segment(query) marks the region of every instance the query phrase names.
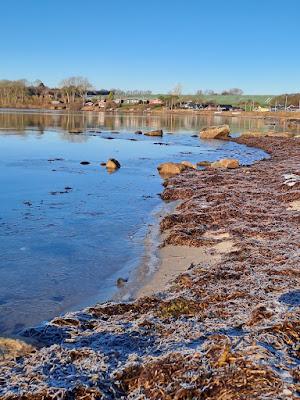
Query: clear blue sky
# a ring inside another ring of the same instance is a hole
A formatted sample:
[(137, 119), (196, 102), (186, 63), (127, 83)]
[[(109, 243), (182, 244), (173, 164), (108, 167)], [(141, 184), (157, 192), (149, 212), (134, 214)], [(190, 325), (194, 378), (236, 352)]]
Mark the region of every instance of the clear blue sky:
[(269, 94), (300, 91), (300, 55), (299, 48), (300, 36), (299, 29), (300, 1), (256, 0), (159, 0), (85, 0), (1, 0), (0, 9), (0, 78), (10, 79), (25, 78), (31, 81), (39, 79), (52, 86), (67, 76), (80, 75), (88, 77), (97, 88), (148, 89), (158, 92), (168, 92), (178, 82), (182, 84), (184, 92), (193, 92), (198, 89), (209, 89), (220, 90), (232, 87), (240, 87), (247, 93)]

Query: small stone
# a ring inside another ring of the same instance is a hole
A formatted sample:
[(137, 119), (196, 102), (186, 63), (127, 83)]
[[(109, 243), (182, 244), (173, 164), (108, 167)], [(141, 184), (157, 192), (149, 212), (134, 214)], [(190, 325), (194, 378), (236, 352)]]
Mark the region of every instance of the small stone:
[(109, 159), (106, 164), (106, 168), (110, 170), (115, 170), (120, 168), (121, 166), (118, 160), (114, 159)]
[(195, 164), (198, 166), (210, 166), (211, 164), (211, 162), (207, 161), (200, 161)]
[(128, 281), (128, 279), (122, 278), (118, 278), (116, 283), (118, 287), (123, 287)]
[(143, 133), (145, 134), (143, 135), (150, 136), (156, 136), (154, 137), (158, 136), (161, 137), (163, 136), (163, 132), (160, 128), (160, 130), (155, 130)]
[(231, 159), (227, 158), (229, 159), (221, 159), (217, 161), (212, 163), (211, 166), (213, 168), (220, 168), (231, 169), (235, 169), (239, 167), (239, 161), (236, 159)]
[(181, 164), (189, 168), (193, 169), (197, 169), (197, 167), (195, 165), (188, 161), (182, 161)]

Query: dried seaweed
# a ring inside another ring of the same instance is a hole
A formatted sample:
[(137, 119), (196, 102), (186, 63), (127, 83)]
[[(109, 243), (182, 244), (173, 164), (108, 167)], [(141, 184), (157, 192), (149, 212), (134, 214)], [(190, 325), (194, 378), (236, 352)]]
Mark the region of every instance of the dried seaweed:
[(270, 153), (272, 158), (235, 170), (211, 170), (187, 172), (165, 181), (164, 200), (182, 200), (175, 212), (162, 220), (160, 229), (166, 233), (166, 243), (202, 247), (215, 255), (223, 239), (205, 233), (226, 232), (234, 244), (233, 248), (206, 262), (193, 266), (174, 280), (168, 289), (156, 296), (143, 298), (130, 303), (113, 303), (101, 304), (54, 319), (44, 326), (29, 330), (27, 334), (40, 342), (42, 349), (16, 359), (2, 361), (0, 368), (0, 398), (4, 400), (92, 399), (179, 400), (188, 399), (227, 400), (274, 399), (278, 400), (297, 399), (300, 395), (300, 252), (299, 237), (300, 211), (289, 209), (289, 202), (300, 199), (298, 180), (300, 160), (300, 140), (274, 137), (236, 138), (238, 143), (259, 147)]

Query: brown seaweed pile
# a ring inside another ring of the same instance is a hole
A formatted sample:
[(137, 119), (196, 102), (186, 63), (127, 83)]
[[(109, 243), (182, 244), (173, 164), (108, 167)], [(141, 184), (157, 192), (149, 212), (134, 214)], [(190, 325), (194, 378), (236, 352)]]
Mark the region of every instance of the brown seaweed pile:
[(165, 200), (183, 200), (174, 213), (164, 218), (160, 229), (166, 233), (165, 244), (203, 246), (213, 253), (215, 246), (221, 243), (225, 234), (234, 242), (234, 247), (213, 263), (193, 265), (177, 278), (165, 292), (130, 303), (102, 304), (56, 318), (44, 326), (26, 331), (28, 337), (38, 340), (43, 347), (23, 357), (3, 362), (0, 368), (0, 397), (5, 400), (92, 399), (186, 400), (197, 399), (239, 400), (252, 399), (296, 399), (300, 397), (300, 211), (289, 204), (300, 199), (300, 138), (237, 138), (237, 142), (262, 148), (271, 154), (271, 158), (261, 161), (250, 167), (243, 167), (236, 170), (211, 170), (186, 172), (167, 181), (163, 196)]

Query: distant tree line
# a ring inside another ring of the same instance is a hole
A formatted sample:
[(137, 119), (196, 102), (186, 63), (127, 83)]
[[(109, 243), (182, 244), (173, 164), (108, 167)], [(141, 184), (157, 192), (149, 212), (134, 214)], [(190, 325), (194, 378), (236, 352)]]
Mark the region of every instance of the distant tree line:
[(149, 97), (152, 93), (152, 91), (150, 90), (124, 90), (112, 88), (112, 89), (109, 90), (117, 97)]
[(213, 90), (207, 89), (209, 90), (197, 90), (196, 93), (197, 96), (201, 96), (206, 95), (206, 96), (223, 95), (243, 95), (243, 90), (238, 88), (232, 88), (230, 89), (221, 91), (220, 93), (216, 92)]
[[(14, 80), (0, 79), (0, 107), (28, 107), (32, 106), (41, 107), (45, 107), (55, 102), (62, 103), (66, 107), (80, 109), (85, 102), (88, 93), (95, 92), (107, 92), (109, 101), (113, 101), (114, 99), (127, 97), (148, 98), (153, 95), (152, 90), (123, 90), (116, 88), (112, 88), (109, 90), (104, 90), (95, 91), (92, 84), (87, 78), (80, 76), (73, 76), (62, 80), (58, 86), (54, 88), (49, 87), (39, 80), (33, 82), (29, 82), (24, 79)], [(166, 106), (171, 109), (190, 99), (201, 104), (207, 102), (207, 96), (211, 96), (210, 103), (213, 103), (218, 100), (213, 98), (213, 96), (222, 95), (243, 96), (243, 91), (238, 88), (232, 88), (218, 93), (213, 90), (197, 90), (194, 95), (190, 95), (182, 94), (182, 86), (179, 82), (170, 92), (159, 96)], [(269, 104), (274, 106), (277, 105), (300, 107), (300, 93), (284, 94), (272, 98)], [(250, 99), (246, 100), (243, 99), (241, 104), (245, 107), (254, 108), (257, 104)]]
[[(0, 107), (13, 107), (34, 105), (39, 106), (50, 104), (52, 102), (61, 102), (67, 105), (71, 105), (78, 104), (78, 106), (82, 105), (85, 101), (88, 92), (94, 90), (93, 86), (87, 78), (80, 76), (73, 76), (62, 80), (57, 88), (51, 88), (45, 85), (42, 81), (38, 80), (31, 83), (24, 79), (16, 80), (0, 80)], [(119, 97), (148, 97), (152, 95), (152, 91), (148, 90), (124, 90), (112, 88), (108, 91), (110, 100)], [(99, 90), (99, 92), (107, 92), (107, 90)]]
[(295, 93), (291, 94), (284, 94), (277, 96), (272, 99), (271, 104), (274, 106), (278, 105), (287, 106), (291, 106), (299, 107), (300, 109), (300, 93)]
[(49, 103), (52, 101), (60, 101), (67, 104), (73, 104), (77, 102), (81, 104), (84, 102), (87, 92), (93, 87), (87, 78), (78, 76), (76, 77), (72, 77), (62, 80), (58, 88), (49, 88), (42, 82), (38, 80), (30, 84), (27, 80), (22, 79), (20, 80), (0, 80), (0, 106), (4, 107), (34, 105), (41, 105)]
[(17, 80), (13, 81), (9, 80), (1, 80), (0, 83), (0, 104), (3, 106), (8, 106), (12, 104), (16, 104), (20, 102), (24, 103), (25, 98), (28, 96), (27, 89), (27, 84), (26, 80)]

